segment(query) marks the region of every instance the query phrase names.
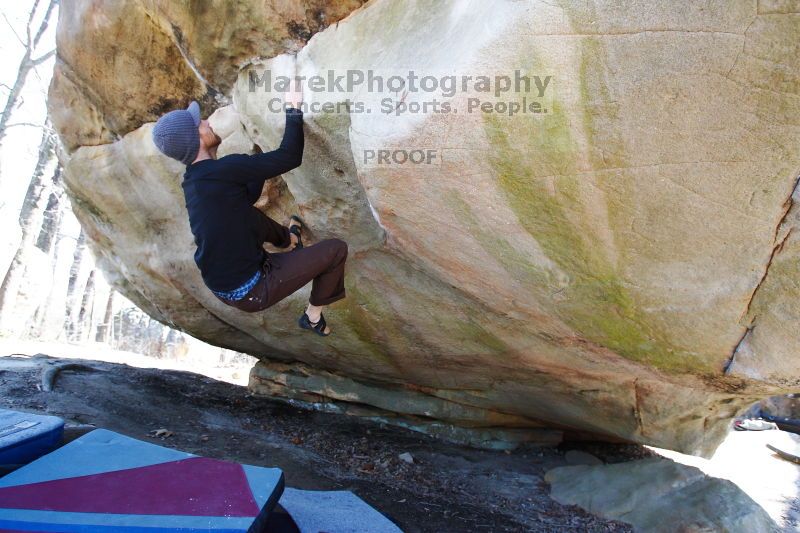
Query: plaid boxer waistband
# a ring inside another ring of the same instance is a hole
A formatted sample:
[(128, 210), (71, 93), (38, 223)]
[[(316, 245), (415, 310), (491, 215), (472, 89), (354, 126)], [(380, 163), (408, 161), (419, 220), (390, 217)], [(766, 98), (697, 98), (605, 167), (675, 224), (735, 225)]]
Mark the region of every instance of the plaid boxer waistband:
[(220, 292), (211, 290), (213, 293), (219, 297), (224, 299), (233, 301), (240, 300), (258, 283), (262, 275), (262, 271), (257, 271), (254, 276), (253, 276), (241, 286), (233, 290)]
[(280, 265), (274, 264), (271, 260), (270, 254), (265, 251), (261, 269), (255, 273), (256, 274), (241, 286), (233, 290), (221, 292), (211, 290), (216, 295), (221, 298), (228, 300), (235, 301), (243, 299), (246, 295), (260, 280), (262, 275), (266, 275), (268, 273), (274, 268), (280, 269)]

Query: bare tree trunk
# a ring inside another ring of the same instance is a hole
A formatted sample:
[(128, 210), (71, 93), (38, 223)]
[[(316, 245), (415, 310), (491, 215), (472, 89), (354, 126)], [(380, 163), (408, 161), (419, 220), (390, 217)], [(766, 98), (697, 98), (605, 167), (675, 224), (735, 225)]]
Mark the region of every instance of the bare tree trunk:
[(112, 327), (113, 313), (113, 308), (115, 292), (113, 287), (109, 292), (103, 320), (98, 326), (95, 341), (108, 344), (110, 339), (110, 335)]
[(81, 342), (87, 340), (90, 336), (92, 332), (90, 326), (92, 319), (94, 305), (95, 269), (90, 272), (84, 291), (78, 316), (77, 325), (77, 330), (76, 339)]
[(49, 256), (51, 256), (58, 232), (63, 211), (63, 206), (62, 197), (64, 192), (60, 182), (62, 171), (62, 166), (58, 161), (52, 179), (52, 191), (49, 197), (48, 202), (43, 214), (43, 218), (42, 222), (35, 245)]
[(62, 199), (64, 194), (61, 178), (63, 169), (58, 159), (52, 178), (53, 189), (44, 213), (36, 244), (47, 256), (51, 267), (51, 273), (53, 281), (50, 286), (47, 296), (39, 305), (27, 328), (29, 338), (40, 338), (44, 334), (48, 319), (52, 323), (53, 313), (52, 307), (54, 296), (64, 287), (58, 282), (61, 278), (57, 273), (59, 255), (57, 245), (60, 240), (61, 223), (65, 208), (65, 203)]
[(19, 220), (22, 236), (19, 246), (12, 261), (4, 275), (3, 281), (0, 285), (0, 326), (9, 319), (7, 314), (13, 308), (20, 285), (24, 277), (27, 256), (36, 233), (33, 228), (38, 227), (42, 216), (44, 199), (49, 186), (42, 178), (46, 166), (52, 159), (54, 154), (55, 140), (54, 132), (46, 125), (42, 130), (42, 136), (39, 148), (38, 157), (20, 213)]
[(42, 130), (42, 136), (39, 147), (37, 162), (32, 174), (23, 204), (20, 210), (19, 218), (19, 224), (23, 231), (23, 235), (33, 229), (33, 222), (37, 217), (37, 209), (44, 194), (44, 192), (50, 189), (49, 185), (44, 178), (44, 172), (47, 165), (54, 156), (55, 142), (55, 134), (48, 122)]
[(77, 298), (76, 291), (84, 253), (86, 248), (86, 241), (85, 233), (81, 230), (76, 246), (73, 257), (73, 261), (70, 270), (70, 274), (67, 291), (64, 328), (68, 340), (72, 340), (75, 334), (77, 322)]
[(120, 347), (124, 332), (123, 329), (123, 312), (121, 311), (112, 315), (111, 328), (111, 335), (110, 344), (112, 348), (116, 349), (120, 349)]

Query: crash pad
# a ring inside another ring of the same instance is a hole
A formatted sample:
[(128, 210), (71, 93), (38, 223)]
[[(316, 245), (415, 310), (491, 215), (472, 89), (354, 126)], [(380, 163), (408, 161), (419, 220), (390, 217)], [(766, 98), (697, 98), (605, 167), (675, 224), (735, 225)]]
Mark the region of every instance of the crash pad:
[(63, 437), (64, 421), (59, 417), (27, 413), (12, 410), (0, 409), (0, 465), (18, 465), (25, 464), (44, 455), (60, 446)]
[(287, 488), (280, 499), (280, 504), (291, 516), (301, 533), (316, 533), (320, 532), (331, 533), (402, 533), (401, 529), (379, 512), (350, 491), (318, 491)]
[(97, 429), (0, 479), (0, 530), (73, 532), (99, 531), (130, 532), (193, 532), (197, 531), (234, 532), (257, 531), (267, 519), (285, 487), (283, 475), (280, 469), (259, 467), (197, 456), (135, 439), (105, 429)]

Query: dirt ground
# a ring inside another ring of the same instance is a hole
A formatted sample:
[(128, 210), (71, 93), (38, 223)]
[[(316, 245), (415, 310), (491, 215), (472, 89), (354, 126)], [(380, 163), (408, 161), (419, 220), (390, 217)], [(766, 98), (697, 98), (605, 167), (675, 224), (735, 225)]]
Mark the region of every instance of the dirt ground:
[[(563, 454), (570, 449), (583, 449), (610, 463), (652, 454), (641, 446), (588, 443), (541, 449), (525, 448), (508, 453), (477, 450), (445, 443), (405, 429), (376, 424), (346, 416), (307, 411), (273, 400), (250, 395), (245, 387), (184, 371), (135, 367), (102, 361), (16, 356), (0, 357), (0, 407), (59, 416), (71, 424), (91, 424), (137, 438), (198, 455), (282, 469), (288, 486), (302, 489), (350, 490), (387, 516), (406, 532), (433, 532), (488, 531), (493, 532), (550, 531), (615, 532), (632, 530), (628, 525), (593, 516), (576, 507), (563, 506), (550, 499), (543, 477), (548, 469), (566, 464)], [(42, 367), (54, 362), (81, 363), (93, 368), (61, 371), (51, 392), (42, 391)], [(164, 428), (173, 433), (165, 439), (148, 436), (151, 431)], [(406, 451), (415, 458), (412, 465), (397, 457)]]

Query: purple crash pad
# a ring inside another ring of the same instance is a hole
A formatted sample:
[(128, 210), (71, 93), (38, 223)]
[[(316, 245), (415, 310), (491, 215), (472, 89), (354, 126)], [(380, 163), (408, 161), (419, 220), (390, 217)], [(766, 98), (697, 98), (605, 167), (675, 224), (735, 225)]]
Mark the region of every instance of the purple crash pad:
[(260, 531), (283, 491), (284, 479), (280, 469), (258, 467), (201, 457), (130, 438), (110, 431), (97, 429), (0, 479), (0, 531), (32, 531), (85, 532), (91, 531), (138, 532), (192, 532), (196, 531), (253, 532)]

